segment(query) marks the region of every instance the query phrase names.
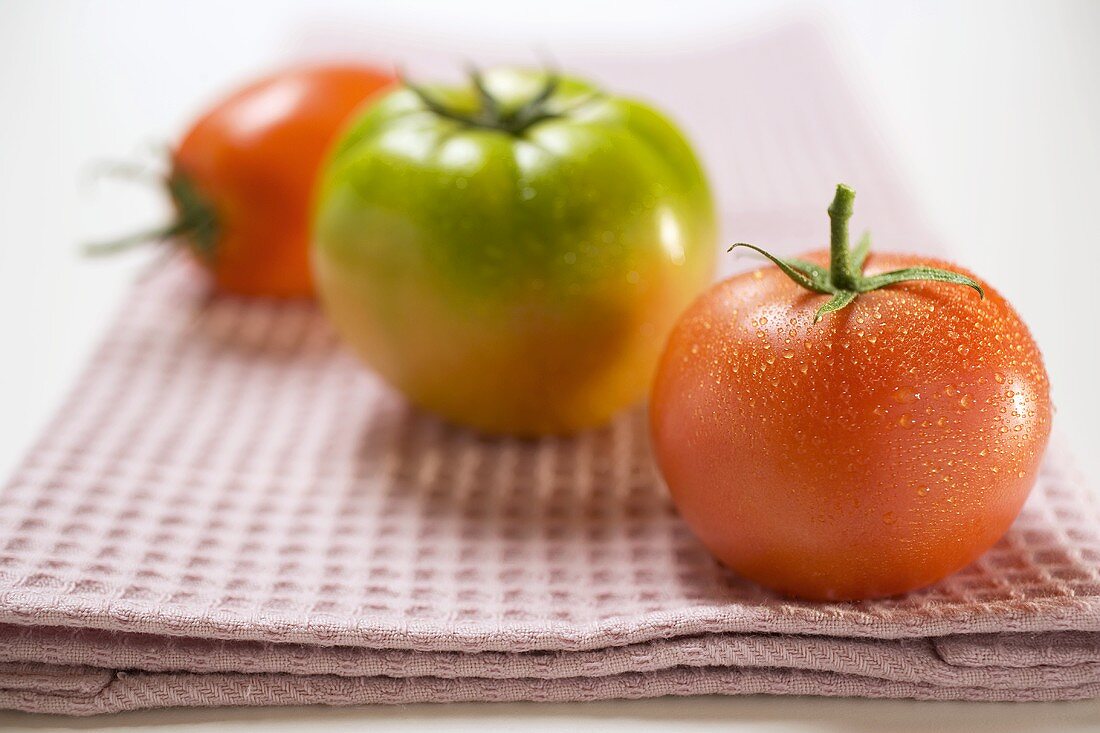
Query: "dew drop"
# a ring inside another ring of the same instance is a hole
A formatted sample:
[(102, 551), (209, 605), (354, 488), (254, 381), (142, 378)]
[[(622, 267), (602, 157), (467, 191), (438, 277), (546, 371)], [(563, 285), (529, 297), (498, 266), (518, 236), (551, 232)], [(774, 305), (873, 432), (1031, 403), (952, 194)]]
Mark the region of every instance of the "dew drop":
[(947, 422), (946, 418), (941, 416), (941, 417), (936, 420), (936, 426), (941, 428), (945, 426)]
[(800, 372), (805, 375), (808, 371), (808, 365), (803, 363), (800, 367)]
[(917, 495), (922, 497), (928, 495), (930, 491), (929, 487), (925, 485), (922, 485), (917, 488), (916, 493)]
[(892, 397), (896, 402), (904, 404), (920, 399), (920, 394), (911, 388), (902, 386), (896, 389)]
[(794, 356), (794, 352), (789, 350), (784, 352), (783, 357), (785, 359), (792, 359)]
[(1000, 384), (1004, 382), (1004, 376), (999, 373), (998, 373), (994, 375), (994, 377), (995, 381)]
[(906, 413), (899, 418), (898, 423), (901, 427), (907, 428), (912, 427), (915, 423), (914, 418), (910, 414)]
[(882, 515), (882, 522), (888, 525), (892, 525), (896, 523), (897, 519), (896, 514), (888, 511)]
[(972, 398), (968, 395), (962, 395), (959, 400), (958, 403), (961, 408), (966, 409), (972, 404)]

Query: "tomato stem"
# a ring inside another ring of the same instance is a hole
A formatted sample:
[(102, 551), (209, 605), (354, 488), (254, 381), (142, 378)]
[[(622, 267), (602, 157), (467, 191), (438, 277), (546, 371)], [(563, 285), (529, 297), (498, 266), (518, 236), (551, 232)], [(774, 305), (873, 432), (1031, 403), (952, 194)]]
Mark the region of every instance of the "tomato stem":
[(560, 78), (555, 74), (547, 74), (544, 84), (534, 96), (519, 106), (511, 109), (502, 104), (490, 91), (480, 70), (472, 66), (468, 71), (471, 84), (477, 93), (479, 107), (476, 112), (468, 113), (446, 105), (424, 87), (411, 81), (401, 73), (399, 77), (403, 85), (415, 94), (427, 109), (438, 116), (455, 121), (467, 126), (494, 130), (517, 136), (521, 135), (533, 125), (541, 121), (561, 117), (566, 111), (553, 109), (550, 103), (560, 85)]
[(856, 290), (859, 273), (853, 271), (850, 255), (849, 244), (848, 222), (853, 212), (854, 190), (843, 184), (838, 184), (832, 204), (828, 208), (831, 225), (830, 250), (831, 259), (830, 280), (836, 290)]
[(185, 234), (190, 228), (187, 222), (178, 219), (169, 224), (106, 241), (86, 244), (83, 248), (84, 254), (91, 256), (99, 256), (110, 255), (152, 242), (161, 241)]
[(848, 222), (852, 215), (855, 191), (845, 184), (838, 184), (833, 201), (828, 210), (831, 224), (830, 251), (830, 265), (828, 269), (802, 259), (777, 257), (754, 245), (737, 242), (729, 247), (730, 251), (738, 247), (750, 248), (768, 258), (785, 274), (799, 285), (813, 292), (831, 296), (816, 312), (814, 322), (819, 322), (825, 315), (845, 308), (861, 294), (899, 283), (911, 281), (935, 281), (964, 285), (973, 289), (984, 299), (984, 291), (977, 281), (960, 273), (933, 267), (920, 266), (896, 270), (869, 276), (863, 275), (862, 270), (870, 248), (870, 237), (866, 233), (852, 250), (849, 246)]
[(127, 250), (139, 245), (164, 241), (179, 237), (183, 238), (196, 254), (204, 260), (211, 261), (215, 255), (218, 232), (217, 216), (213, 207), (197, 190), (188, 177), (177, 171), (165, 177), (159, 179), (171, 198), (176, 212), (176, 218), (168, 224), (145, 231), (102, 242), (88, 244), (83, 247), (84, 254), (92, 256), (110, 255)]

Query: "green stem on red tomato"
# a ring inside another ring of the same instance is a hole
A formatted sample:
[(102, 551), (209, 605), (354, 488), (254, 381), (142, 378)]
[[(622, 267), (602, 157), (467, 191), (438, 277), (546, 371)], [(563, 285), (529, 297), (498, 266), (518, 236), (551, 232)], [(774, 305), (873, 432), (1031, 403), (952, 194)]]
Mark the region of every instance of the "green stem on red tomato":
[(84, 245), (83, 252), (90, 256), (108, 255), (123, 251), (142, 244), (180, 238), (203, 259), (212, 260), (215, 254), (218, 231), (217, 217), (213, 206), (200, 194), (187, 176), (176, 172), (163, 179), (163, 184), (173, 202), (177, 218), (167, 224), (156, 228), (108, 241)]
[(984, 293), (980, 284), (972, 278), (953, 271), (924, 266), (910, 267), (865, 277), (862, 271), (870, 245), (869, 235), (864, 235), (853, 250), (849, 245), (848, 221), (852, 215), (855, 192), (849, 186), (838, 184), (833, 201), (828, 210), (831, 223), (830, 252), (830, 265), (828, 269), (804, 260), (793, 258), (780, 258), (754, 245), (743, 243), (734, 243), (729, 250), (739, 247), (747, 247), (765, 256), (775, 264), (790, 278), (799, 285), (814, 292), (832, 296), (816, 312), (814, 322), (819, 322), (825, 315), (845, 308), (861, 294), (899, 283), (911, 281), (935, 281), (964, 285), (973, 289), (984, 299)]
[(83, 248), (83, 253), (92, 256), (110, 255), (152, 242), (164, 240), (187, 233), (191, 227), (186, 221), (178, 220), (169, 224), (104, 242), (86, 244)]
[(849, 244), (848, 223), (853, 211), (854, 190), (843, 184), (838, 184), (832, 204), (827, 208), (831, 223), (830, 250), (831, 259), (830, 274), (831, 284), (838, 290), (850, 291), (857, 290), (858, 272), (852, 272)]

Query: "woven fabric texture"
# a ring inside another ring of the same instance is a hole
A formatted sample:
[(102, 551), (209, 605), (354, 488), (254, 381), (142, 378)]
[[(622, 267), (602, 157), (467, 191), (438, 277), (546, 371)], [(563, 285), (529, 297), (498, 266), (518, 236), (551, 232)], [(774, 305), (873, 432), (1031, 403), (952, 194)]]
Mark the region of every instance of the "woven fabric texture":
[[(416, 412), (357, 365), (312, 304), (212, 297), (187, 262), (176, 259), (139, 282), (73, 392), (0, 495), (0, 708), (82, 715), (160, 706), (389, 703), (466, 700), (584, 700), (668, 695), (765, 693), (984, 700), (1057, 700), (1100, 696), (1100, 509), (1057, 449), (1048, 455), (1032, 498), (1008, 535), (979, 561), (934, 587), (898, 598), (855, 604), (790, 602), (742, 580), (715, 563), (679, 520), (650, 462), (642, 408), (630, 410), (609, 426), (574, 437), (530, 441), (487, 439)], [(732, 122), (756, 133), (704, 143), (712, 155), (743, 162), (741, 178), (723, 177), (726, 219), (794, 245), (813, 221), (823, 237), (829, 185), (808, 194), (822, 164), (878, 190), (867, 216), (908, 236), (923, 235), (874, 145), (843, 145), (843, 140), (874, 138), (836, 89), (797, 108), (774, 92)], [(797, 32), (757, 43), (750, 57), (776, 60), (727, 81), (745, 88), (836, 83), (819, 39)], [(790, 200), (772, 210), (753, 202), (751, 171), (792, 180)]]

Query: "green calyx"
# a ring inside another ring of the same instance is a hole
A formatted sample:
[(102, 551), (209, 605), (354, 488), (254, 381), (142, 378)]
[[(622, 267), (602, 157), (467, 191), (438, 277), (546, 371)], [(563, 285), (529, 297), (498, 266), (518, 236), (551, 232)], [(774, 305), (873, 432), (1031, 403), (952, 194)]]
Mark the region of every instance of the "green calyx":
[(156, 228), (104, 242), (89, 244), (84, 247), (85, 254), (94, 256), (114, 254), (146, 243), (181, 239), (204, 261), (211, 262), (215, 259), (218, 234), (218, 224), (215, 209), (197, 190), (189, 178), (177, 171), (163, 178), (163, 184), (173, 203), (177, 218), (167, 224)]
[(564, 116), (569, 110), (554, 109), (551, 102), (562, 81), (557, 74), (548, 74), (545, 82), (539, 91), (523, 104), (512, 108), (502, 104), (489, 90), (481, 73), (477, 68), (470, 68), (469, 73), (470, 82), (477, 94), (478, 108), (472, 112), (455, 109), (445, 104), (424, 88), (401, 75), (401, 82), (417, 96), (427, 109), (441, 117), (453, 120), (467, 126), (499, 131), (518, 136), (538, 122)]
[(818, 309), (813, 322), (818, 322), (827, 314), (841, 310), (850, 304), (861, 294), (899, 283), (910, 281), (934, 281), (958, 284), (972, 288), (984, 299), (984, 293), (979, 283), (971, 278), (956, 272), (930, 267), (920, 266), (901, 269), (865, 277), (862, 272), (870, 247), (870, 236), (865, 233), (853, 249), (849, 245), (848, 221), (852, 214), (855, 191), (844, 184), (838, 184), (835, 196), (828, 210), (831, 222), (830, 255), (830, 266), (826, 268), (804, 260), (793, 258), (779, 258), (756, 246), (745, 243), (736, 243), (730, 246), (728, 252), (738, 247), (747, 247), (765, 256), (781, 269), (790, 279), (808, 290), (832, 297)]

